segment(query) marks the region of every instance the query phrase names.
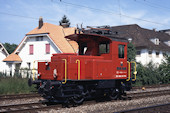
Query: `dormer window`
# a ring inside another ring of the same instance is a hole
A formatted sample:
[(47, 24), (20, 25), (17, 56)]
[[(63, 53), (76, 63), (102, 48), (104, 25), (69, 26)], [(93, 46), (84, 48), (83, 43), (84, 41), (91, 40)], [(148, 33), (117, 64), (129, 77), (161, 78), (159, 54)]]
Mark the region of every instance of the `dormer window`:
[(158, 45), (159, 45), (159, 39), (157, 37), (155, 40), (155, 44)]
[(158, 38), (153, 38), (155, 39), (150, 39), (150, 41), (152, 41), (155, 45), (159, 45), (160, 41)]

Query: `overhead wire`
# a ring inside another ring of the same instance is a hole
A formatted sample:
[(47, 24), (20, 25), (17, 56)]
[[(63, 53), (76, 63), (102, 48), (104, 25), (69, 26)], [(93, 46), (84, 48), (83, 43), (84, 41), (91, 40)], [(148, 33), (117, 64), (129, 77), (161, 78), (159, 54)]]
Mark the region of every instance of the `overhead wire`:
[[(159, 24), (160, 25), (167, 26), (167, 24), (159, 23), (160, 22), (155, 22), (153, 21), (140, 18), (134, 17), (127, 15), (121, 13), (119, 9), (119, 13), (115, 13), (110, 11), (102, 10), (103, 9), (94, 8), (87, 6), (76, 4), (71, 3), (60, 0), (59, 2), (62, 3), (69, 5), (78, 7), (85, 8), (97, 11), (102, 12), (106, 14), (111, 14), (119, 16), (123, 17), (122, 16), (129, 18), (138, 20), (154, 24)], [(20, 17), (24, 18), (37, 20), (38, 18), (26, 16), (15, 14), (8, 13), (4, 12), (0, 12), (0, 14), (8, 15), (13, 16)], [(57, 21), (48, 19), (44, 19), (51, 22), (59, 22)], [(74, 25), (76, 25), (75, 23)]]
[(143, 2), (141, 1), (135, 0), (135, 2), (142, 3), (140, 4), (146, 5), (153, 8), (161, 8), (163, 10), (170, 10), (170, 8), (165, 7), (158, 5), (155, 4), (155, 5), (152, 3), (145, 0)]
[[(129, 16), (124, 14), (116, 13), (104, 10), (95, 8), (82, 5), (72, 3), (63, 1), (60, 1), (61, 3), (67, 4), (73, 6), (84, 8), (85, 8), (98, 11), (105, 13), (110, 14), (121, 16), (123, 16), (129, 18), (138, 20), (150, 23), (157, 24), (165, 26), (167, 26), (167, 24), (159, 23), (160, 22), (155, 22), (153, 21), (140, 18)], [(58, 2), (59, 2), (59, 1), (58, 1)]]
[(144, 2), (146, 2), (150, 4), (154, 5), (160, 8), (166, 9), (167, 11), (167, 9), (170, 10), (170, 8), (168, 7), (163, 6), (149, 1), (145, 0)]
[[(0, 14), (12, 16), (24, 18), (29, 19), (36, 20), (40, 19), (35, 17), (26, 16), (15, 14), (3, 12), (0, 11)], [(56, 22), (54, 23), (58, 22), (57, 23), (60, 21), (56, 21), (51, 19), (43, 19), (50, 22)], [(71, 26), (75, 25), (74, 26), (77, 24), (71, 24)]]
[(25, 18), (30, 19), (34, 19), (35, 20), (36, 19), (37, 21), (37, 18), (33, 17), (26, 16), (15, 14), (8, 13), (4, 12), (0, 12), (0, 14), (8, 15), (13, 16)]

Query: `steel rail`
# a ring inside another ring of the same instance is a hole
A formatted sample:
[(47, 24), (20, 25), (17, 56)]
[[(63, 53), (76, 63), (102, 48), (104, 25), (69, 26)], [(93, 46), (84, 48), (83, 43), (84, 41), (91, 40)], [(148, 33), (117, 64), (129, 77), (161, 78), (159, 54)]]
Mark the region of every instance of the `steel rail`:
[(10, 95), (0, 95), (0, 101), (7, 100), (12, 100), (21, 99), (34, 98), (40, 98), (42, 97), (38, 94), (37, 93), (33, 94), (24, 94)]

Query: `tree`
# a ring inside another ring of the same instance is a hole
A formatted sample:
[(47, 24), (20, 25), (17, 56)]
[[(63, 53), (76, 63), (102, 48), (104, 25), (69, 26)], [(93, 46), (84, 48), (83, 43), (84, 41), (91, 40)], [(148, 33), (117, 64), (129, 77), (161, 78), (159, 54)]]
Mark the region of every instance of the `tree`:
[(136, 51), (135, 46), (131, 43), (130, 43), (126, 46), (128, 47), (127, 50), (127, 55), (128, 61), (135, 61), (136, 59), (135, 60), (136, 56)]
[(5, 43), (3, 44), (6, 49), (10, 55), (16, 48), (18, 46), (15, 44)]
[(59, 21), (60, 26), (63, 26), (65, 28), (70, 27), (70, 25), (69, 18), (68, 20), (65, 14), (64, 16), (63, 16), (61, 21)]
[(161, 82), (164, 83), (170, 83), (170, 57), (166, 56), (165, 57), (165, 61), (163, 61), (161, 65), (159, 67), (159, 73), (161, 77)]

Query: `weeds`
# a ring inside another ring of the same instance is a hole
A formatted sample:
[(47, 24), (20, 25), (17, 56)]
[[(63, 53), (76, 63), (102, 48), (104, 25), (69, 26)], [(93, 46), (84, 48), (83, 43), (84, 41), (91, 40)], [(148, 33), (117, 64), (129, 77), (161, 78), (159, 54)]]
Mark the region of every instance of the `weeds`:
[(0, 77), (0, 94), (15, 94), (26, 93), (30, 93), (31, 91), (35, 91), (35, 87), (34, 89), (35, 86), (29, 87), (27, 83), (28, 79), (29, 78), (25, 78), (9, 77)]

